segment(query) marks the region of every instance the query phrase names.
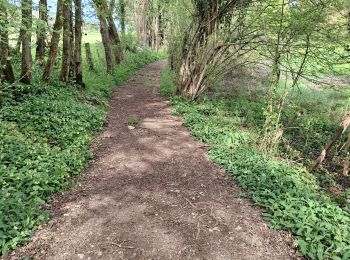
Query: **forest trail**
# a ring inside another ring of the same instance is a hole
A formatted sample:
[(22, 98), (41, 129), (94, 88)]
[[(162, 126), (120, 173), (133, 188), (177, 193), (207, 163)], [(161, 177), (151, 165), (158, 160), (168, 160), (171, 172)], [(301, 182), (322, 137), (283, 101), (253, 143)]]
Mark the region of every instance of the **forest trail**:
[[(20, 254), (35, 253), (38, 258), (45, 259), (238, 259), (293, 259), (293, 249), (290, 242), (280, 233), (269, 229), (260, 216), (261, 210), (253, 206), (250, 201), (240, 196), (240, 190), (232, 181), (231, 177), (209, 160), (203, 143), (194, 140), (183, 125), (181, 118), (172, 115), (169, 102), (159, 94), (160, 72), (165, 63), (161, 60), (146, 67), (118, 88), (112, 97), (106, 127), (96, 139), (92, 148), (95, 155), (94, 161), (86, 170), (80, 181), (80, 187), (55, 196), (52, 206), (53, 216), (49, 223), (36, 232), (32, 243), (20, 250)], [(133, 130), (128, 129), (128, 121), (134, 114), (139, 118), (139, 125)]]

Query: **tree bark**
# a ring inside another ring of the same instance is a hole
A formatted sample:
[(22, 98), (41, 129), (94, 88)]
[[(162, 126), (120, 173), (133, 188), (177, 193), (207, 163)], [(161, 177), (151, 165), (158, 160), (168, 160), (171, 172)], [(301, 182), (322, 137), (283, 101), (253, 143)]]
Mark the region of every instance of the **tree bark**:
[(177, 92), (194, 100), (207, 88), (208, 74), (212, 71), (225, 60), (223, 57), (225, 50), (227, 50), (229, 45), (225, 45), (221, 44), (216, 40), (215, 46), (209, 39), (220, 29), (220, 26), (230, 27), (232, 22), (232, 11), (240, 1), (232, 0), (214, 0), (212, 1), (194, 1), (195, 11), (192, 18), (192, 22), (185, 33), (182, 44), (181, 59), (181, 65), (179, 71), (179, 76)]
[(115, 61), (118, 65), (123, 59), (123, 53), (122, 51), (120, 38), (116, 27), (113, 18), (113, 12), (115, 3), (114, 0), (111, 0), (110, 5), (107, 16), (108, 28), (109, 36), (111, 41), (114, 54)]
[(125, 0), (119, 0), (120, 15), (119, 20), (120, 18), (120, 22), (121, 30), (122, 34), (125, 34), (126, 28), (126, 19), (125, 4)]
[(85, 43), (86, 59), (88, 66), (89, 70), (94, 71), (94, 66), (93, 64), (91, 50), (90, 45), (89, 43)]
[(62, 60), (61, 69), (59, 79), (64, 82), (68, 82), (69, 78), (70, 67), (72, 58), (71, 54), (72, 56), (71, 49), (72, 51), (71, 40), (71, 9), (72, 5), (71, 0), (66, 0), (63, 5), (63, 41)]
[(161, 6), (158, 6), (159, 14), (158, 18), (159, 36), (159, 46), (162, 46), (164, 43), (164, 30), (162, 11), (160, 7)]
[[(75, 52), (75, 29), (73, 25), (73, 15), (72, 4), (71, 7), (69, 19), (69, 22), (70, 38), (69, 37), (70, 43), (70, 61), (69, 74), (69, 78), (74, 81), (75, 79), (75, 62), (74, 58)], [(69, 0), (71, 1), (73, 0)]]
[(157, 15), (152, 18), (152, 46), (151, 46), (154, 51), (158, 51), (159, 49), (159, 16)]
[(24, 83), (25, 84), (31, 84), (32, 76), (32, 66), (31, 43), (31, 38), (32, 16), (32, 1), (30, 0), (22, 0), (22, 6), (21, 4), (22, 14), (22, 26), (24, 30), (22, 37), (22, 52), (21, 73), (21, 77), (20, 82)]
[(113, 69), (113, 57), (112, 53), (111, 42), (108, 29), (108, 25), (106, 19), (106, 12), (105, 8), (106, 4), (101, 1), (106, 1), (104, 0), (94, 0), (95, 5), (96, 7), (97, 15), (99, 20), (100, 26), (100, 31), (104, 48), (105, 56), (106, 63), (107, 73), (112, 73)]
[(146, 46), (148, 45), (147, 28), (147, 20), (146, 13), (148, 2), (148, 0), (140, 0), (137, 4), (136, 2), (138, 1), (134, 1), (134, 17), (136, 25), (138, 44), (141, 46)]
[(6, 8), (3, 3), (0, 3), (0, 51), (1, 67), (0, 82), (6, 82), (13, 83), (15, 80), (15, 78), (12, 66), (10, 60), (8, 59), (9, 55), (9, 46), (8, 29), (6, 25), (7, 23), (7, 12)]
[[(44, 63), (45, 54), (46, 42), (46, 28), (44, 29), (43, 30), (42, 26), (38, 26), (37, 30), (36, 55), (36, 60), (39, 66), (42, 66)], [(45, 26), (48, 24), (47, 5), (47, 0), (40, 0), (39, 3), (39, 19)]]
[(49, 56), (43, 73), (43, 81), (48, 83), (51, 79), (52, 72), (57, 55), (58, 50), (58, 46), (60, 38), (60, 31), (62, 28), (62, 11), (63, 5), (62, 0), (58, 0), (57, 3), (57, 8), (55, 22), (53, 26), (53, 31), (50, 44)]
[(83, 80), (82, 65), (81, 44), (82, 46), (82, 5), (81, 0), (75, 0), (75, 49), (74, 53), (75, 75), (75, 83), (81, 86), (84, 86)]
[(16, 54), (20, 53), (22, 44), (22, 39), (23, 31), (21, 27), (19, 33), (19, 34), (17, 38), (16, 46), (15, 51)]

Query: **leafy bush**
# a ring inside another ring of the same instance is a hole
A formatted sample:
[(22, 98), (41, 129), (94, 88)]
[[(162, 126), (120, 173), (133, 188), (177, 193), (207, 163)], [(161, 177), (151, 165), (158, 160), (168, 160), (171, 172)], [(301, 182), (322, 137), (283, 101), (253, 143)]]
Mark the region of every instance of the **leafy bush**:
[(248, 190), (255, 203), (265, 208), (263, 216), (273, 228), (289, 231), (298, 238), (296, 242), (302, 254), (313, 259), (350, 259), (350, 216), (349, 211), (341, 207), (326, 194), (322, 190), (318, 184), (317, 179), (304, 168), (293, 165), (284, 160), (268, 157), (260, 153), (256, 147), (256, 141), (259, 136), (259, 127), (244, 127), (247, 123), (252, 123), (251, 116), (258, 120), (260, 119), (260, 114), (255, 115), (243, 113), (239, 99), (236, 105), (233, 100), (223, 101), (210, 100), (205, 98), (194, 103), (180, 97), (172, 97), (172, 103), (174, 112), (184, 117), (184, 123), (195, 137), (210, 144), (209, 156), (214, 161), (230, 172), (244, 190)]
[(88, 151), (88, 146), (95, 132), (102, 128), (105, 119), (107, 99), (118, 84), (130, 77), (134, 72), (149, 63), (163, 57), (159, 54), (155, 54), (148, 51), (143, 51), (135, 54), (127, 53), (124, 63), (117, 66), (113, 75), (107, 75), (104, 71), (104, 67), (98, 67), (95, 73), (85, 71), (86, 90), (82, 90), (70, 85), (54, 82), (48, 86), (37, 83), (31, 86), (18, 84), (14, 85), (1, 85), (0, 132), (0, 252), (4, 253), (29, 239), (35, 227), (47, 219), (49, 214), (40, 209), (51, 193), (67, 188), (70, 182), (71, 177), (80, 173), (82, 169), (86, 166), (91, 155)]
[[(48, 194), (66, 187), (69, 177), (74, 174), (78, 174), (86, 164), (89, 154), (84, 147), (70, 147), (63, 150), (59, 147), (54, 146), (50, 147), (47, 143), (37, 140), (21, 133), (15, 123), (11, 123), (4, 121), (0, 121), (0, 184), (1, 188), (0, 193), (0, 227), (0, 243), (2, 254), (10, 249), (15, 247), (18, 243), (23, 242), (30, 236), (33, 228), (47, 218), (47, 214), (39, 211), (39, 206), (43, 204), (45, 199)], [(35, 132), (30, 132), (34, 136)]]

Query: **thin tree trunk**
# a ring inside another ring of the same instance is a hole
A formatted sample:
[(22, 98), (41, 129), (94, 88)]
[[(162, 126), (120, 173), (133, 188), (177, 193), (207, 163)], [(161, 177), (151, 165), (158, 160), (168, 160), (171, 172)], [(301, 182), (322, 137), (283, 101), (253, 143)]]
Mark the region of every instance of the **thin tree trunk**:
[(89, 43), (85, 43), (86, 59), (89, 69), (89, 70), (93, 71), (94, 70), (94, 66), (93, 64), (91, 50), (90, 45)]
[[(75, 30), (73, 24), (73, 15), (72, 4), (71, 6), (70, 15), (69, 19), (70, 41), (70, 61), (69, 74), (69, 78), (74, 81), (75, 79), (75, 62), (74, 58), (75, 52)], [(73, 0), (69, 0), (71, 1)]]
[(163, 19), (162, 12), (160, 6), (158, 6), (159, 13), (158, 20), (159, 36), (159, 44), (161, 47), (164, 43), (164, 34), (163, 23)]
[(350, 32), (350, 12), (349, 10), (347, 17), (348, 21), (347, 22), (347, 27), (349, 34)]
[(112, 52), (111, 43), (108, 30), (108, 25), (106, 19), (106, 15), (105, 4), (101, 3), (102, 2), (98, 0), (94, 0), (95, 6), (96, 4), (97, 15), (99, 20), (100, 26), (100, 31), (102, 39), (103, 47), (104, 45), (105, 57), (106, 63), (107, 73), (112, 73), (113, 69), (113, 57)]
[(134, 15), (136, 24), (138, 44), (142, 46), (146, 46), (148, 45), (147, 28), (147, 24), (146, 9), (148, 2), (148, 0), (139, 0), (141, 1), (137, 4), (135, 0), (134, 3)]
[(60, 31), (62, 28), (62, 11), (63, 5), (62, 0), (58, 0), (57, 2), (57, 6), (56, 17), (55, 22), (53, 26), (53, 31), (50, 44), (49, 56), (44, 70), (43, 77), (43, 81), (48, 83), (51, 79), (52, 72), (57, 55), (58, 50), (58, 46), (60, 38)]
[(142, 1), (141, 12), (141, 21), (140, 23), (141, 37), (144, 46), (147, 46), (149, 38), (147, 32), (148, 28), (147, 27), (147, 17), (146, 12), (147, 8), (148, 0), (144, 0)]
[(346, 178), (349, 174), (350, 169), (349, 160), (350, 159), (349, 156), (346, 156), (344, 160), (343, 166), (343, 170), (342, 172), (343, 176), (346, 176)]
[(109, 9), (108, 10), (107, 18), (108, 26), (108, 30), (110, 39), (113, 46), (113, 50), (116, 63), (119, 64), (123, 59), (123, 54), (121, 46), (121, 43), (117, 29), (114, 22), (112, 13), (113, 13), (115, 2), (114, 0), (111, 0)]
[(71, 53), (72, 46), (71, 45), (71, 28), (70, 24), (71, 20), (71, 0), (68, 0), (64, 2), (63, 7), (63, 44), (62, 57), (62, 61), (60, 75), (59, 77), (61, 81), (66, 82), (68, 82), (69, 78), (70, 67), (72, 58)]
[(345, 116), (336, 132), (333, 135), (326, 145), (324, 149), (321, 152), (319, 156), (311, 167), (310, 169), (310, 173), (311, 172), (315, 170), (322, 164), (326, 157), (329, 152), (336, 142), (347, 129), (349, 127), (350, 123), (350, 112), (348, 112)]
[(17, 38), (16, 46), (15, 51), (16, 54), (20, 53), (22, 44), (22, 40), (23, 30), (24, 29), (20, 28), (19, 34)]
[(8, 29), (6, 25), (7, 23), (7, 11), (5, 6), (1, 3), (0, 4), (0, 53), (1, 65), (0, 82), (4, 82), (2, 81), (13, 83), (15, 80), (15, 78), (13, 70), (11, 63), (8, 59), (9, 51), (9, 46)]
[[(38, 26), (37, 31), (36, 56), (36, 60), (39, 66), (42, 66), (44, 63), (45, 54), (46, 42), (46, 28), (44, 29), (40, 27), (42, 26)], [(40, 0), (39, 5), (39, 20), (46, 26), (48, 22), (47, 7), (47, 0)]]
[(21, 73), (21, 77), (20, 82), (27, 84), (30, 84), (32, 79), (32, 66), (31, 43), (31, 38), (32, 16), (32, 1), (30, 0), (22, 0), (22, 6), (21, 4), (22, 14), (22, 27), (23, 27), (25, 31), (23, 32), (22, 39), (22, 54)]
[(75, 73), (75, 80), (78, 85), (83, 86), (84, 86), (83, 80), (82, 67), (82, 57), (81, 53), (82, 37), (82, 7), (81, 0), (75, 0), (75, 49), (74, 53)]
[(156, 51), (158, 51), (159, 47), (159, 19), (158, 15), (152, 18), (152, 49)]
[(119, 0), (120, 10), (120, 22), (121, 30), (122, 34), (125, 34), (126, 28), (126, 19), (125, 4), (125, 0)]

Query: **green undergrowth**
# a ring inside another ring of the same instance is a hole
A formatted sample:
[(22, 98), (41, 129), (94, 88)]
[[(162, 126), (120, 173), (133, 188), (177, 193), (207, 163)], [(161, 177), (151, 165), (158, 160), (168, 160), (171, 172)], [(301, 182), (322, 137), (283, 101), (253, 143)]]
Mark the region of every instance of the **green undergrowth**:
[[(350, 259), (350, 217), (349, 210), (340, 206), (326, 193), (322, 190), (317, 179), (302, 166), (293, 164), (286, 160), (262, 154), (257, 147), (260, 134), (260, 130), (263, 119), (259, 104), (251, 102), (249, 112), (242, 107), (248, 102), (231, 99), (225, 100), (212, 100), (208, 98), (202, 98), (196, 102), (192, 102), (183, 98), (175, 96), (171, 98), (174, 112), (184, 117), (184, 124), (191, 132), (194, 137), (210, 145), (209, 155), (211, 159), (227, 170), (240, 185), (251, 197), (254, 202), (265, 209), (263, 215), (272, 228), (290, 232), (297, 237), (296, 243), (300, 250), (301, 254), (313, 259)], [(161, 88), (171, 85), (169, 76), (163, 76), (162, 79)]]
[(162, 70), (161, 74), (161, 78), (160, 93), (164, 96), (171, 96), (175, 94), (176, 90), (174, 83), (175, 79), (175, 78), (171, 71), (169, 66), (167, 66)]
[(136, 53), (127, 53), (124, 62), (117, 66), (113, 75), (105, 74), (103, 63), (96, 62), (96, 70), (92, 72), (84, 71), (86, 89), (81, 89), (55, 81), (49, 85), (44, 85), (37, 82), (30, 86), (18, 84), (1, 86), (0, 129), (0, 252), (4, 253), (27, 241), (37, 226), (48, 219), (50, 212), (44, 211), (45, 203), (49, 201), (50, 194), (64, 189), (70, 186), (72, 176), (79, 175), (91, 157), (88, 146), (95, 133), (103, 127), (108, 107), (108, 99), (117, 85), (129, 78), (133, 73), (147, 64), (165, 56), (147, 51)]

